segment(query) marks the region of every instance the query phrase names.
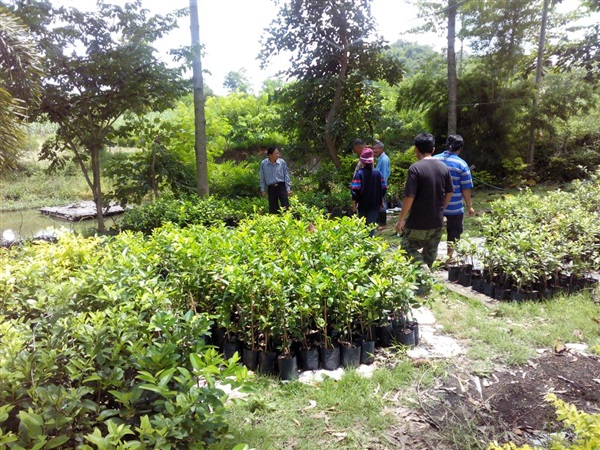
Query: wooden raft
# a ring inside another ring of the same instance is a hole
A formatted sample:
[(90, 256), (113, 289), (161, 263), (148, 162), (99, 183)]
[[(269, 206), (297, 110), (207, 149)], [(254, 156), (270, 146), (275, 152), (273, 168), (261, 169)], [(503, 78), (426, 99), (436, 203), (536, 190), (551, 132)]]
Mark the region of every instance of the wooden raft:
[[(71, 221), (78, 221), (97, 218), (96, 204), (92, 201), (80, 201), (82, 202), (74, 203), (69, 205), (56, 207), (42, 207), (39, 211), (43, 214)], [(111, 203), (107, 206), (105, 206), (103, 215), (106, 217), (123, 213), (125, 209), (116, 203)]]

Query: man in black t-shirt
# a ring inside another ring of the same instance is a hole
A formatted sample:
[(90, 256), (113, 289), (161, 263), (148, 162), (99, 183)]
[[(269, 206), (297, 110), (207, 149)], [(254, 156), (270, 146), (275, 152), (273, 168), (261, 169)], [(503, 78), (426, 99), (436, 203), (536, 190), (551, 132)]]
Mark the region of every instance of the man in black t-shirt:
[(437, 250), (443, 231), (443, 211), (450, 201), (453, 193), (453, 186), (451, 176), (445, 164), (432, 157), (435, 147), (434, 137), (428, 133), (421, 133), (415, 137), (415, 153), (419, 161), (411, 165), (408, 171), (404, 192), (401, 214), (395, 230), (402, 235), (401, 244), (402, 248), (413, 258), (426, 264), (430, 269), (437, 256)]

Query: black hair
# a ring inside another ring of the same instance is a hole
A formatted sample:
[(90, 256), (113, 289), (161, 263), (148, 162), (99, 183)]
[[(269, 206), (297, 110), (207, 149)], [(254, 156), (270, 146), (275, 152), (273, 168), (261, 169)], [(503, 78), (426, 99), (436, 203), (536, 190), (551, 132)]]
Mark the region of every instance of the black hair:
[(450, 151), (451, 152), (455, 152), (462, 149), (464, 146), (464, 141), (462, 137), (459, 135), (455, 134), (453, 135), (449, 135), (446, 142), (446, 150)]
[(434, 137), (430, 133), (422, 132), (417, 135), (414, 140), (414, 144), (415, 146), (421, 154), (432, 154), (435, 147), (435, 141)]
[(365, 145), (365, 141), (363, 139), (357, 138), (352, 141), (353, 148), (355, 146), (361, 145)]
[(278, 149), (278, 147), (276, 146), (272, 146), (268, 147), (267, 151), (267, 155), (271, 155), (275, 152), (274, 151)]

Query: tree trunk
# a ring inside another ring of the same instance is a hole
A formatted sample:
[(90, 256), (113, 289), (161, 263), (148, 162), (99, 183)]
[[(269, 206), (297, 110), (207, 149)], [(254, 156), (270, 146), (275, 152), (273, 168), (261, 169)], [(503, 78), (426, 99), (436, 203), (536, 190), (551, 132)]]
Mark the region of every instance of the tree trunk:
[(542, 71), (546, 29), (549, 5), (549, 0), (544, 0), (542, 19), (538, 48), (535, 83), (535, 94), (532, 111), (526, 160), (527, 165), (532, 168), (534, 162), (535, 138), (535, 131), (534, 120), (539, 105), (540, 97), (540, 87), (543, 73)]
[(334, 165), (338, 170), (341, 166), (341, 162), (338, 155), (333, 131), (333, 123), (337, 115), (340, 106), (342, 102), (342, 92), (348, 68), (348, 41), (342, 30), (342, 37), (343, 47), (341, 51), (341, 68), (336, 83), (333, 101), (330, 109), (326, 117), (325, 138), (326, 147)]
[(197, 0), (190, 0), (190, 16), (193, 57), (192, 65), (195, 121), (195, 149), (197, 176), (197, 188), (199, 196), (204, 197), (209, 195), (207, 162), (206, 139), (206, 124), (204, 106), (204, 100), (203, 83), (201, 59), (201, 49), (199, 31), (198, 9)]
[(103, 197), (101, 185), (100, 170), (100, 148), (90, 148), (92, 170), (93, 192), (97, 215), (97, 229), (98, 233), (103, 233), (106, 231), (105, 227), (103, 211)]
[(448, 135), (456, 134), (457, 130), (457, 82), (456, 59), (455, 47), (456, 29), (456, 15), (457, 5), (456, 0), (449, 0), (448, 11), (448, 25), (447, 48), (447, 57), (448, 61), (447, 65), (448, 75)]

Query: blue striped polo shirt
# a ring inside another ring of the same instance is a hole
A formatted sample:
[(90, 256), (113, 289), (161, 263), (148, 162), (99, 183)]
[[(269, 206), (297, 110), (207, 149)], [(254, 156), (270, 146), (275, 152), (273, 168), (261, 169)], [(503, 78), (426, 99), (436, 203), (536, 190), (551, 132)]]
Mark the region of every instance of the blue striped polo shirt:
[(444, 211), (444, 215), (459, 215), (464, 213), (462, 190), (469, 189), (473, 189), (473, 183), (469, 167), (467, 163), (457, 155), (449, 151), (445, 151), (441, 154), (437, 155), (433, 157), (445, 163), (449, 170), (452, 179), (454, 190), (452, 198), (448, 206)]

